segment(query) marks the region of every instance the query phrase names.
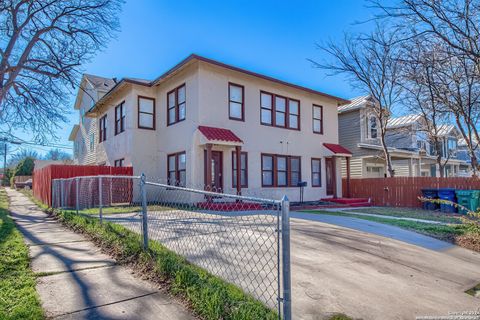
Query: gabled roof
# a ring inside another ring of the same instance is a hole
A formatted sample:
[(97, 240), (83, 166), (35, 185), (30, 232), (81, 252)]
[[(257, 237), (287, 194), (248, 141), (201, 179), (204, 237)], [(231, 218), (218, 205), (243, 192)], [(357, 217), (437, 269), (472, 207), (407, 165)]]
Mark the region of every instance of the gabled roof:
[(113, 88), (115, 84), (115, 80), (114, 79), (88, 74), (84, 74), (85, 79), (95, 88), (93, 89), (104, 91), (108, 91), (112, 89)]
[[(458, 140), (458, 146), (465, 147), (467, 146), (466, 140), (463, 138), (462, 138)], [(472, 137), (472, 143), (474, 146), (478, 146), (478, 143), (476, 138), (474, 137)]]
[(199, 130), (205, 137), (206, 138), (211, 141), (215, 141), (234, 142), (243, 143), (243, 141), (236, 135), (230, 130), (228, 129), (213, 127), (203, 126), (199, 126), (198, 128)]
[(454, 125), (448, 124), (442, 124), (438, 126), (438, 136), (445, 136), (450, 135), (454, 131), (456, 136), (458, 133), (458, 131)]
[(407, 126), (412, 125), (421, 121), (422, 117), (421, 115), (417, 114), (412, 114), (408, 115), (395, 118), (391, 118), (388, 120), (387, 127), (389, 129), (398, 128)]
[(336, 100), (339, 105), (350, 103), (350, 101), (342, 98), (331, 95), (309, 88), (294, 84), (268, 76), (233, 66), (211, 59), (194, 54), (193, 53), (179, 63), (152, 81), (143, 79), (125, 78), (114, 84), (111, 88), (88, 112), (92, 112), (107, 99), (112, 94), (118, 89), (122, 87), (124, 84), (129, 83), (151, 87), (158, 85), (174, 74), (178, 72), (195, 61), (200, 61), (219, 67), (231, 70), (276, 83), (287, 86), (313, 94)]
[(76, 135), (79, 129), (80, 128), (78, 124), (75, 124), (72, 129), (68, 139), (70, 141), (74, 141), (76, 137)]
[(350, 103), (342, 105), (338, 107), (338, 112), (341, 113), (356, 110), (364, 107), (368, 104), (373, 102), (372, 101), (370, 95), (364, 95), (366, 96), (361, 96), (354, 98), (350, 99)]

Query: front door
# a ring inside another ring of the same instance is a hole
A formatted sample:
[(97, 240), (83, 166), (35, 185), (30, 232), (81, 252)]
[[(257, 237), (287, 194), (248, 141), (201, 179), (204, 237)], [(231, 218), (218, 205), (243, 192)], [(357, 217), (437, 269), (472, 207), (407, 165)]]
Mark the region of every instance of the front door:
[(222, 161), (223, 157), (223, 153), (220, 151), (212, 151), (211, 164), (210, 162), (211, 170), (211, 177), (207, 177), (207, 150), (204, 154), (205, 164), (205, 183), (206, 187), (210, 182), (213, 191), (222, 192), (223, 188), (223, 165)]
[(326, 168), (326, 189), (327, 195), (335, 195), (335, 166), (334, 159), (332, 158), (325, 158)]

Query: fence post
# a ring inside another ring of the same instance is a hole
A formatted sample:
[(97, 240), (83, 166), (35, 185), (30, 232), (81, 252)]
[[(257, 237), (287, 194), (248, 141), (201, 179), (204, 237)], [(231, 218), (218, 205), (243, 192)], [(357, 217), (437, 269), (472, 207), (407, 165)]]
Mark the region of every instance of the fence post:
[(147, 207), (146, 190), (145, 183), (146, 181), (146, 177), (144, 173), (142, 173), (140, 181), (140, 187), (142, 206), (142, 223), (143, 243), (144, 249), (147, 250), (148, 248), (148, 224)]
[(103, 223), (103, 189), (102, 178), (100, 175), (98, 180), (99, 200), (99, 215), (100, 223)]
[(75, 178), (76, 184), (76, 188), (75, 186), (76, 192), (76, 197), (75, 201), (76, 205), (76, 213), (78, 216), (79, 210), (79, 178), (77, 178), (79, 177)]
[(291, 292), (291, 280), (290, 257), (290, 224), (289, 219), (290, 203), (288, 198), (285, 194), (281, 201), (282, 217), (281, 215), (282, 223), (282, 268), (283, 290), (283, 320), (292, 320)]
[[(50, 204), (51, 208), (56, 208), (56, 203), (55, 199), (56, 193), (55, 191), (56, 187), (56, 181), (54, 178), (51, 183), (52, 184), (51, 191), (51, 202)], [(47, 201), (48, 203), (48, 200)]]
[(64, 205), (64, 181), (62, 178), (60, 181), (60, 208), (63, 209)]

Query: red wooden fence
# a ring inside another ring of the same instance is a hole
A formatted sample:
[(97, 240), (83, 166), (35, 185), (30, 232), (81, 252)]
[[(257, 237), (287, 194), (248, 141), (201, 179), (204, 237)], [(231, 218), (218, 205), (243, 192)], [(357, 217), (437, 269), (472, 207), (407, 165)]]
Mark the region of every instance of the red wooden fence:
[[(422, 203), (417, 198), (422, 195), (421, 189), (428, 188), (454, 188), (458, 190), (465, 190), (480, 189), (480, 178), (451, 177), (447, 178), (423, 177), (397, 177), (393, 178), (374, 178), (350, 179), (350, 197), (355, 198), (371, 198), (373, 205), (380, 206), (411, 207), (421, 207)], [(346, 179), (343, 179), (343, 193), (346, 197)]]
[(52, 205), (52, 193), (51, 191), (53, 179), (66, 178), (81, 176), (108, 175), (133, 175), (133, 167), (120, 167), (98, 166), (88, 166), (66, 165), (50, 165), (33, 172), (33, 182), (32, 187), (34, 196), (45, 204)]

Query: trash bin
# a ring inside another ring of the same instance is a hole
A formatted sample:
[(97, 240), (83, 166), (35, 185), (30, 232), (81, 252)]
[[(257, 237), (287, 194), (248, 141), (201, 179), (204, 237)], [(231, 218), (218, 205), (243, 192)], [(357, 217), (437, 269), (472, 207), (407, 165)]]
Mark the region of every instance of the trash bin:
[[(456, 193), (458, 204), (459, 204), (467, 208), (471, 211), (477, 211), (477, 210), (479, 206), (480, 190), (457, 190)], [(468, 211), (464, 209), (460, 208), (459, 209), (459, 213), (466, 214), (468, 213)]]
[[(438, 189), (427, 188), (421, 190), (422, 192), (422, 196), (423, 198), (432, 199), (438, 199)], [(429, 201), (424, 201), (422, 204), (423, 209), (426, 210), (434, 210), (438, 209), (439, 205), (437, 203), (427, 202)]]
[[(438, 193), (439, 199), (443, 200), (447, 200), (453, 202), (457, 201), (456, 200), (455, 193), (455, 189), (451, 188), (440, 188), (442, 189), (438, 189)], [(445, 204), (441, 203), (440, 208), (441, 212), (448, 213), (455, 213), (457, 208), (453, 205), (449, 204)]]

